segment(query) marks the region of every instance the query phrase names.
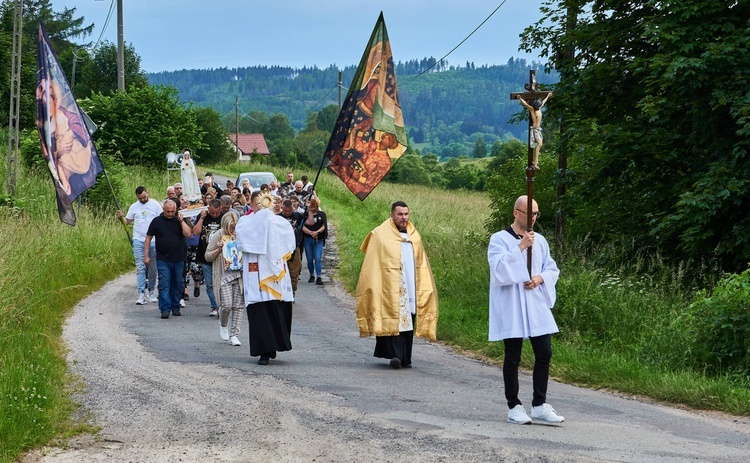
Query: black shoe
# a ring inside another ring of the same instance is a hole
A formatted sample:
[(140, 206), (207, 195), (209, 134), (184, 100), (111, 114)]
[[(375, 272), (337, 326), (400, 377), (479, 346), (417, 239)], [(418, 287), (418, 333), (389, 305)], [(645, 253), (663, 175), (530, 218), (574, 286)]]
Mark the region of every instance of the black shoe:
[(402, 367), (405, 368), (412, 368), (412, 364), (410, 363), (406, 364), (403, 364)]
[(161, 313), (161, 318), (164, 319), (168, 319), (170, 315), (170, 312), (166, 311)]
[(315, 278), (312, 274), (308, 280), (308, 283), (313, 283), (315, 282)]
[(194, 288), (194, 293), (193, 293), (196, 298), (200, 296), (200, 288), (199, 286)]
[(401, 367), (401, 362), (399, 358), (395, 358), (395, 357), (390, 360), (390, 366), (395, 369), (400, 369)]
[(321, 277), (317, 277), (316, 281), (316, 285), (322, 285), (324, 284), (323, 281)]
[(172, 315), (177, 316), (181, 316), (181, 311), (177, 310), (173, 310), (175, 311), (172, 311)]
[(269, 363), (269, 359), (270, 358), (261, 356), (257, 363), (260, 365), (268, 365)]
[(182, 299), (186, 301), (190, 300), (189, 299), (189, 295), (186, 291), (183, 295)]
[(275, 351), (271, 353), (269, 355), (270, 360), (271, 359), (275, 359), (277, 354)]

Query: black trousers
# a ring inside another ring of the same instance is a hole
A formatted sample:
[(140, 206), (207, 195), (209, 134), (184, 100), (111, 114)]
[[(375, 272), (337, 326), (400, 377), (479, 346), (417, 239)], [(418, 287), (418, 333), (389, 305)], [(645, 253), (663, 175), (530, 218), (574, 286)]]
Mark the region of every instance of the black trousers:
[[(376, 336), (376, 344), (373, 356), (379, 358), (388, 358), (386, 359), (398, 358), (403, 366), (412, 365), (412, 351), (414, 332), (413, 331), (400, 332), (398, 336)], [(412, 325), (414, 326), (416, 316), (412, 315)]]
[[(546, 402), (546, 395), (549, 376), (549, 366), (552, 355), (551, 342), (551, 334), (535, 337), (531, 337), (530, 341), (534, 352), (535, 360), (533, 372), (533, 395), (532, 406), (540, 406)], [(518, 376), (518, 369), (520, 362), (523, 342), (523, 338), (504, 339), (505, 353), (503, 368), (503, 374), (506, 400), (510, 409), (523, 403), (518, 398), (519, 389)]]

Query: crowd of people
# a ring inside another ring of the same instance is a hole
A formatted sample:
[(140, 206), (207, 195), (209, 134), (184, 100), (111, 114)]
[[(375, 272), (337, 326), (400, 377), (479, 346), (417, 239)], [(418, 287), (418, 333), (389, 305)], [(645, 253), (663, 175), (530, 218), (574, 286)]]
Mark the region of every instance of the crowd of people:
[[(225, 191), (217, 186), (208, 172), (203, 180), (198, 208), (206, 208), (196, 215), (184, 212), (196, 207), (182, 197), (182, 184), (171, 185), (162, 204), (150, 198), (147, 189), (140, 185), (135, 192), (137, 200), (123, 217), (133, 225), (133, 250), (136, 262), (138, 305), (157, 301), (162, 319), (180, 315), (188, 297), (189, 278), (193, 279), (194, 297), (198, 297), (203, 284), (211, 307), (209, 315), (219, 317), (219, 336), (233, 346), (239, 346), (243, 307), (248, 317), (250, 353), (264, 366), (280, 352), (291, 350), (292, 306), (298, 286), (302, 255), (306, 255), (310, 283), (321, 285), (323, 247), (329, 226), (319, 200), (305, 176), (298, 182), (290, 171), (284, 183), (273, 182), (253, 192), (248, 184), (236, 187), (228, 180)], [(488, 252), (490, 276), (489, 340), (504, 342), (503, 380), (508, 409), (508, 421), (515, 424), (539, 423), (558, 425), (565, 421), (546, 401), (552, 347), (551, 338), (558, 329), (551, 311), (556, 299), (555, 285), (560, 274), (545, 238), (532, 230), (539, 213), (537, 203), (521, 195), (514, 204), (513, 224), (491, 236)], [(413, 336), (436, 340), (439, 296), (420, 234), (409, 219), (409, 206), (400, 200), (392, 204), (390, 217), (368, 234), (360, 248), (365, 254), (356, 291), (356, 317), (361, 337), (376, 336), (374, 357), (387, 359), (393, 369), (412, 368)], [(519, 397), (518, 370), (524, 338), (529, 339), (534, 355), (532, 413), (527, 413)], [(158, 275), (158, 299), (154, 296), (155, 270)]]
[[(322, 285), (322, 254), (327, 234), (327, 218), (307, 176), (295, 182), (293, 172), (288, 172), (284, 183), (274, 181), (254, 191), (246, 179), (239, 187), (228, 181), (223, 189), (216, 183), (212, 174), (208, 172), (198, 182), (200, 197), (187, 199), (182, 182), (167, 187), (165, 199), (160, 202), (150, 198), (147, 188), (140, 185), (135, 192), (137, 200), (126, 212), (117, 211), (117, 215), (133, 226), (133, 252), (136, 264), (137, 288), (137, 306), (157, 302), (162, 319), (183, 315), (181, 311), (190, 299), (190, 282), (192, 278), (193, 298), (200, 298), (203, 285), (210, 305), (209, 316), (219, 317), (220, 325), (219, 336), (234, 346), (240, 346), (240, 326), (242, 309), (255, 304), (253, 312), (248, 308), (248, 317), (258, 322), (266, 320), (275, 335), (255, 337), (263, 342), (254, 343), (251, 335), (251, 352), (260, 357), (259, 364), (267, 364), (279, 351), (290, 350), (291, 309), (302, 267), (301, 257), (306, 255), (310, 276), (308, 282)], [(288, 244), (290, 248), (277, 263), (268, 261), (268, 256), (276, 254)], [(269, 248), (261, 249), (247, 236), (253, 236)], [(248, 268), (265, 278), (248, 278)], [(260, 237), (264, 231), (277, 231), (271, 236)], [(281, 241), (281, 237), (289, 238), (288, 243)], [(244, 230), (244, 235), (238, 234), (237, 229)], [(254, 287), (247, 289), (248, 281)]]

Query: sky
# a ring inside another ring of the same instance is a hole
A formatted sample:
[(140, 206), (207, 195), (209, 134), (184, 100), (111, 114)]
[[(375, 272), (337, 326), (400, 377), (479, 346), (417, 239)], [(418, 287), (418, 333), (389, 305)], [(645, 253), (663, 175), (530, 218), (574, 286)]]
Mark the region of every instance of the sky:
[[(141, 60), (141, 68), (147, 72), (266, 65), (327, 68), (330, 64), (340, 67), (358, 64), (379, 14), (383, 12), (395, 61), (404, 61), (432, 56), (439, 59), (461, 42), (501, 4), (504, 0), (361, 0), (357, 2), (338, 0), (123, 0), (123, 34), (125, 42), (133, 45)], [(478, 66), (484, 64), (504, 64), (511, 58), (539, 59), (536, 55), (519, 52), (519, 34), (540, 17), (539, 7), (543, 0), (507, 0), (486, 23), (446, 59), (449, 65), (464, 65), (468, 60)], [(65, 7), (76, 7), (77, 16), (84, 16), (86, 24), (95, 23), (94, 33), (85, 41), (96, 42), (101, 34), (113, 0), (51, 0), (53, 9), (60, 12)], [(116, 4), (108, 25), (101, 39), (117, 43)]]

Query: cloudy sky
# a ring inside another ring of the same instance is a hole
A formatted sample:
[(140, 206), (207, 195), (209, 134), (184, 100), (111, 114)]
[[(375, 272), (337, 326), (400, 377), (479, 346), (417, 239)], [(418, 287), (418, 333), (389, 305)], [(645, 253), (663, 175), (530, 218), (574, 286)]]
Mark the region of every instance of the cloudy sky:
[[(496, 13), (470, 38), (447, 58), (449, 64), (504, 64), (510, 57), (536, 59), (535, 55), (526, 55), (518, 51), (520, 33), (540, 17), (538, 9), (543, 0), (472, 0), (361, 0), (357, 2), (337, 0), (123, 0), (124, 41), (132, 44), (142, 59), (142, 68), (149, 73), (168, 70), (268, 65), (311, 66), (326, 67), (333, 64), (341, 67), (358, 63), (379, 14), (383, 11), (395, 59), (401, 61), (432, 56), (439, 59), (461, 42), (500, 5)], [(90, 40), (94, 42), (99, 38), (114, 0), (52, 0), (53, 9), (60, 11), (64, 7), (76, 7), (78, 14), (96, 25)], [(116, 7), (112, 7), (111, 18), (102, 38), (116, 44)]]

